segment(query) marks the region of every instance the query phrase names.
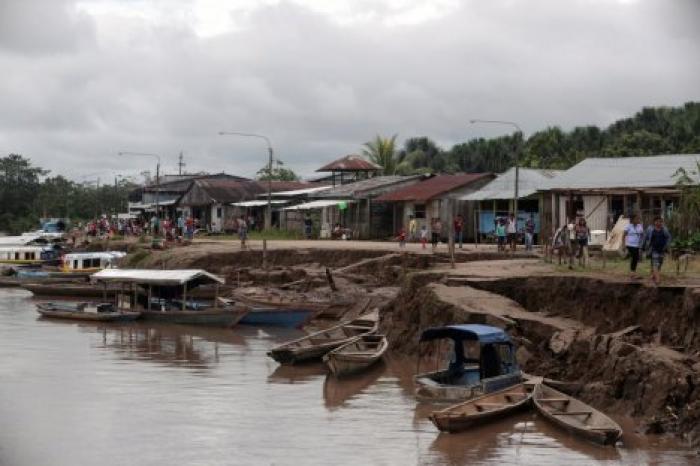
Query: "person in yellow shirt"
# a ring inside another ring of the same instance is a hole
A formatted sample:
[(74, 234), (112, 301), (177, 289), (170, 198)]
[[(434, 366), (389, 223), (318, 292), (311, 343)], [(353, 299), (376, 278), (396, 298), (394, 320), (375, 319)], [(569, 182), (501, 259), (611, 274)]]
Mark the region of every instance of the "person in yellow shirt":
[(410, 215), (409, 226), (409, 242), (413, 242), (417, 240), (417, 222), (416, 218), (412, 215)]

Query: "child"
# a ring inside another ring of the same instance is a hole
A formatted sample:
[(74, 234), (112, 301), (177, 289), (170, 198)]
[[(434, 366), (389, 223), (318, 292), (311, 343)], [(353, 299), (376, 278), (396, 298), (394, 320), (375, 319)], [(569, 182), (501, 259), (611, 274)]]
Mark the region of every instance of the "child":
[(422, 225), (420, 233), (420, 240), (422, 245), (422, 249), (426, 249), (427, 241), (428, 237), (428, 233), (426, 225)]
[(399, 245), (401, 249), (405, 248), (406, 242), (406, 234), (405, 229), (402, 228), (399, 232), (399, 233), (396, 239), (399, 241)]

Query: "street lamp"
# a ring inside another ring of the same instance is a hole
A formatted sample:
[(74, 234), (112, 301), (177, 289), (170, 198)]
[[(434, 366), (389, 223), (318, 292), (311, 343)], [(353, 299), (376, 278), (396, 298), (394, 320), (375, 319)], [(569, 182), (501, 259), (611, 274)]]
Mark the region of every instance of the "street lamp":
[(156, 174), (156, 215), (159, 219), (159, 206), (160, 208), (159, 199), (160, 184), (159, 181), (159, 173), (161, 161), (159, 154), (125, 151), (121, 151), (117, 153), (120, 156), (139, 156), (154, 157), (157, 159)]
[[(517, 225), (518, 209), (518, 204), (519, 192), (518, 188), (519, 184), (519, 169), (520, 159), (519, 151), (516, 151), (515, 164), (515, 179), (514, 188), (513, 209), (516, 223)], [(496, 120), (470, 119), (470, 124), (480, 123), (491, 124), (508, 125), (513, 127), (522, 134), (524, 134), (518, 124), (512, 121)]]
[(265, 229), (271, 229), (271, 217), (272, 213), (271, 206), (272, 171), (273, 157), (273, 149), (269, 138), (263, 135), (248, 133), (228, 131), (220, 131), (218, 134), (222, 136), (226, 135), (257, 138), (264, 140), (267, 145), (269, 155), (268, 168), (267, 201), (267, 209), (265, 219)]

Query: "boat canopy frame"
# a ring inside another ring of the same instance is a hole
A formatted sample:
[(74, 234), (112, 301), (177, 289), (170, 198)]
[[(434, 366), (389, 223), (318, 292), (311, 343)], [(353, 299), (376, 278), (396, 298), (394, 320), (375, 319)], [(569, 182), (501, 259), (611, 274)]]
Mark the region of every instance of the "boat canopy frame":
[(420, 342), (424, 342), (439, 339), (449, 338), (457, 342), (466, 341), (478, 341), (480, 345), (491, 344), (513, 344), (508, 334), (500, 328), (492, 326), (480, 324), (461, 324), (459, 325), (452, 325), (427, 329), (421, 335)]

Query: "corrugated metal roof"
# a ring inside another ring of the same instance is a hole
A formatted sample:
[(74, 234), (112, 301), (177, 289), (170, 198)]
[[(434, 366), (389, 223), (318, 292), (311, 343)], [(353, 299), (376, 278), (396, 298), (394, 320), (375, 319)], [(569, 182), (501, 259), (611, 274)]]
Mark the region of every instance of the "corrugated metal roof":
[[(282, 191), (274, 192), (274, 197), (292, 197), (309, 194), (330, 189), (333, 187), (331, 186), (318, 186), (316, 187), (286, 191)], [(262, 194), (258, 196), (264, 196), (267, 194)]]
[(380, 202), (413, 201), (426, 201), (467, 185), (475, 181), (492, 176), (490, 173), (464, 173), (452, 175), (438, 175), (418, 183), (387, 193), (374, 200)]
[(144, 284), (164, 285), (168, 286), (179, 285), (197, 280), (198, 284), (209, 283), (217, 283), (224, 284), (225, 280), (204, 270), (200, 269), (167, 270), (143, 269), (105, 269), (101, 271), (91, 275), (91, 280), (99, 282), (118, 282)]
[[(240, 202), (246, 200), (253, 200), (260, 194), (267, 193), (268, 181), (241, 181), (222, 179), (195, 180), (190, 192), (196, 188), (200, 191), (196, 195), (197, 199), (193, 201), (188, 198), (189, 192), (184, 195), (181, 203), (184, 205), (199, 205), (208, 204), (213, 202), (222, 203)], [(308, 188), (311, 183), (292, 181), (272, 181), (271, 186), (273, 192)]]
[(700, 159), (700, 154), (690, 154), (686, 155), (669, 155), (638, 157), (608, 158), (587, 158), (539, 188), (541, 190), (609, 189), (620, 188), (643, 188), (672, 187), (677, 183), (674, 175), (679, 168), (696, 171), (698, 167), (697, 163)]
[[(254, 207), (267, 206), (268, 202), (267, 200), (257, 199), (259, 200), (245, 201), (241, 202), (231, 203), (231, 205), (239, 207)], [(278, 205), (290, 202), (286, 200), (270, 200), (270, 204), (274, 205)]]
[(305, 210), (316, 209), (330, 206), (334, 206), (344, 202), (345, 203), (352, 203), (356, 201), (350, 200), (316, 200), (284, 208), (283, 210)]
[(381, 170), (382, 167), (374, 163), (359, 155), (351, 154), (334, 161), (316, 170), (318, 172), (345, 171), (374, 171)]
[(378, 176), (363, 180), (338, 186), (331, 189), (311, 194), (310, 197), (318, 198), (343, 199), (363, 197), (371, 196), (373, 192), (381, 191), (396, 185), (401, 185), (407, 183), (415, 183), (422, 179), (424, 175), (403, 176), (394, 175), (390, 176)]
[[(499, 175), (492, 181), (481, 189), (460, 198), (461, 200), (470, 201), (477, 201), (495, 199), (511, 199), (514, 197), (515, 183), (515, 168), (512, 168), (507, 171)], [(562, 171), (558, 170), (548, 170), (524, 168), (519, 168), (518, 191), (518, 197), (523, 198), (531, 195), (540, 190), (543, 185), (552, 179), (561, 176)]]

